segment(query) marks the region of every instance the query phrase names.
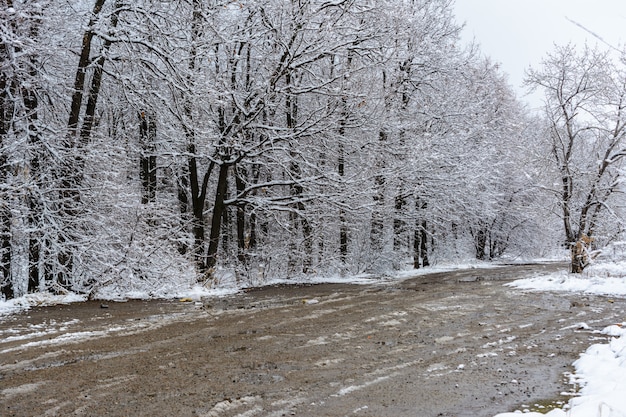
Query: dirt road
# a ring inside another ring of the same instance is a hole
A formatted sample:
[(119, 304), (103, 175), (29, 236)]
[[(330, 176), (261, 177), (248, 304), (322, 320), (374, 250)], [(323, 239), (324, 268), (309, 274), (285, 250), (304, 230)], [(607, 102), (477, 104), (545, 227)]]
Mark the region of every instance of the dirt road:
[(555, 265), (533, 265), (434, 274), (394, 283), (365, 285), (324, 285), (257, 289), (228, 299), (206, 301), (206, 306), (177, 302), (143, 302), (109, 303), (106, 309), (96, 302), (36, 309), (0, 319), (0, 415), (5, 416), (330, 416), (488, 416), (557, 398), (561, 392), (573, 389), (564, 380), (572, 362), (591, 344), (605, 339), (592, 331), (625, 319), (625, 301), (592, 296), (525, 293), (502, 286), (508, 280), (563, 268)]

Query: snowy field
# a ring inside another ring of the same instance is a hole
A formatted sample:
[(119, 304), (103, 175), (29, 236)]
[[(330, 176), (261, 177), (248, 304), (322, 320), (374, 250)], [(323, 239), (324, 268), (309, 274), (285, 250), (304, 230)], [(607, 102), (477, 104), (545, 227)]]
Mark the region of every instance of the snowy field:
[[(560, 409), (551, 410), (546, 414), (518, 410), (517, 412), (499, 414), (495, 417), (510, 417), (522, 415), (536, 417), (546, 415), (550, 417), (626, 417), (626, 347), (626, 316), (624, 322), (611, 325), (600, 332), (611, 337), (608, 344), (593, 344), (574, 362), (575, 372), (571, 377), (571, 382), (577, 384), (580, 388), (578, 396), (574, 397)], [(531, 277), (511, 282), (505, 285), (524, 291), (574, 292), (578, 293), (599, 294), (617, 298), (626, 298), (626, 262), (607, 261), (588, 267), (582, 275), (563, 273)], [(24, 297), (7, 301), (0, 301), (0, 316), (14, 313), (25, 310), (34, 306), (60, 304), (84, 301), (85, 297), (73, 294), (57, 296), (49, 294), (30, 294)], [(233, 286), (217, 289), (209, 289), (199, 286), (194, 286), (188, 290), (170, 291), (160, 295), (166, 298), (187, 298), (199, 301), (201, 297), (231, 294), (238, 290)], [(307, 279), (307, 283), (335, 282), (369, 284), (377, 281), (366, 275), (347, 279), (338, 277), (316, 278)], [(132, 298), (146, 299), (154, 298), (154, 292), (135, 291), (123, 295), (111, 293), (109, 299)], [(403, 279), (415, 275), (415, 270), (392, 277), (388, 277), (383, 281)], [(437, 268), (421, 271), (420, 273), (438, 272), (469, 267), (465, 265), (454, 268)], [(278, 284), (286, 281), (275, 280), (269, 284)]]

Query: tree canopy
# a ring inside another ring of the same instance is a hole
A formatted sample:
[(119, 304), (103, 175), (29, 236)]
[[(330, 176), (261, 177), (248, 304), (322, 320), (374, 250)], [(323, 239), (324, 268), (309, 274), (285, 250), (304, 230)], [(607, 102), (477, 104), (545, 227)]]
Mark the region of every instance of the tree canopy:
[(622, 228), (611, 229), (621, 210), (608, 204), (620, 187), (623, 125), (622, 120), (623, 69), (597, 51), (557, 50), (541, 69), (529, 72), (529, 83), (546, 90), (546, 118), (532, 115), (517, 98), (502, 71), (473, 45), (462, 45), (450, 0), (389, 1), (385, 0), (220, 1), (86, 0), (76, 2), (1, 0), (0, 15), (0, 285), (3, 297), (19, 296), (31, 291), (80, 291), (96, 296), (102, 288), (154, 287), (199, 282), (216, 286), (229, 273), (240, 285), (257, 284), (269, 276), (374, 273), (467, 258), (533, 257), (555, 247), (559, 213), (568, 244), (575, 245), (584, 235), (599, 244), (618, 238)]

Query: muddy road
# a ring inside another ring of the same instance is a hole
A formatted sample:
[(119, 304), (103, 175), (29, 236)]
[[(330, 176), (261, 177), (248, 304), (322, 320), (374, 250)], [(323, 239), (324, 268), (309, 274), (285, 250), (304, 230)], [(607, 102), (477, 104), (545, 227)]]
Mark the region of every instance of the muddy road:
[(256, 289), (240, 295), (197, 303), (142, 301), (108, 304), (108, 309), (95, 302), (33, 309), (24, 313), (0, 318), (0, 415), (5, 416), (361, 416), (488, 416), (557, 398), (561, 392), (573, 390), (564, 377), (573, 361), (590, 345), (606, 339), (593, 331), (626, 319), (626, 302), (602, 297), (561, 294), (526, 293), (503, 286), (506, 281), (564, 268), (558, 265), (528, 265), (432, 274), (393, 283), (365, 285), (322, 285)]

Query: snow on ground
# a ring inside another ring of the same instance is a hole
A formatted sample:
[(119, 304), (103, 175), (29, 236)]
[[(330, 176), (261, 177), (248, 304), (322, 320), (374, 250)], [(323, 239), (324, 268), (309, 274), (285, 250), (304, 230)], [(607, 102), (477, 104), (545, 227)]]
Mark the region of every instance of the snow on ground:
[(534, 412), (524, 413), (520, 411), (499, 414), (495, 417), (517, 417), (521, 415), (535, 417), (626, 417), (626, 354), (626, 322), (619, 325), (614, 325), (606, 328), (601, 332), (613, 337), (608, 344), (595, 344), (589, 347), (574, 364), (575, 373), (572, 377), (572, 382), (580, 386), (579, 396), (573, 398), (561, 409), (555, 409), (545, 414)]
[(77, 302), (82, 302), (86, 300), (86, 296), (72, 293), (69, 293), (65, 295), (54, 295), (50, 293), (33, 293), (15, 299), (5, 300), (0, 299), (0, 317), (4, 315), (13, 314), (37, 306), (45, 306), (63, 304), (67, 304)]
[[(622, 276), (597, 274), (587, 270), (582, 274), (569, 274), (565, 272), (519, 280), (514, 281), (508, 285), (515, 288), (523, 290), (550, 291), (558, 291), (582, 293), (606, 295), (626, 297), (626, 277)], [(622, 273), (626, 274), (626, 264), (623, 266)]]
[[(626, 417), (626, 335), (626, 322), (605, 328), (602, 332), (612, 337), (608, 344), (595, 344), (589, 347), (574, 364), (575, 372), (571, 377), (573, 382), (581, 387), (578, 397), (573, 398), (561, 409), (556, 409), (544, 414), (518, 411), (511, 413), (499, 414), (495, 417), (510, 417), (522, 415), (533, 417), (547, 416), (552, 417)], [(506, 285), (520, 290), (541, 291), (562, 291), (605, 295), (616, 297), (626, 297), (626, 263), (609, 259), (588, 267), (582, 275), (569, 274), (565, 272), (528, 278), (514, 281)], [(121, 294), (114, 291), (99, 294), (102, 299), (113, 299), (188, 298), (195, 301), (208, 296), (222, 296), (235, 293), (239, 290), (233, 283), (213, 288), (197, 285), (184, 289), (165, 289), (161, 291), (135, 290)], [(6, 301), (0, 299), (0, 316), (15, 313), (35, 306), (61, 304), (85, 301), (85, 296), (75, 294), (57, 295), (46, 293), (38, 293)], [(303, 280), (267, 280), (262, 283), (268, 285), (287, 283), (292, 284), (300, 282), (311, 283), (342, 283), (369, 284), (376, 282), (375, 277), (364, 274), (359, 276), (345, 277), (336, 276), (307, 278)], [(441, 272), (470, 267), (478, 267), (478, 265), (460, 265), (431, 268), (420, 271), (408, 271), (392, 277), (386, 277), (383, 281), (403, 279), (423, 273)]]
[[(626, 320), (625, 322), (607, 327), (601, 333), (612, 337), (608, 344), (594, 344), (587, 349), (574, 364), (575, 372), (571, 377), (571, 381), (580, 387), (579, 396), (573, 398), (561, 409), (555, 409), (545, 414), (534, 412), (525, 413), (521, 411), (499, 414), (495, 417), (512, 417), (522, 415), (532, 417), (626, 417)], [(561, 291), (604, 295), (616, 297), (626, 297), (626, 261), (605, 261), (589, 266), (582, 275), (562, 273), (517, 280), (505, 285), (524, 290), (545, 291)]]

